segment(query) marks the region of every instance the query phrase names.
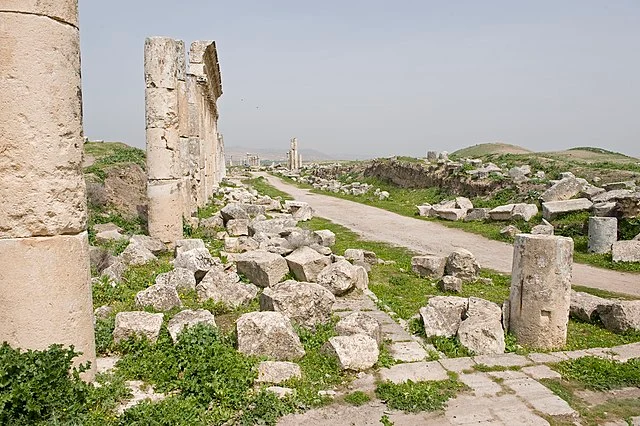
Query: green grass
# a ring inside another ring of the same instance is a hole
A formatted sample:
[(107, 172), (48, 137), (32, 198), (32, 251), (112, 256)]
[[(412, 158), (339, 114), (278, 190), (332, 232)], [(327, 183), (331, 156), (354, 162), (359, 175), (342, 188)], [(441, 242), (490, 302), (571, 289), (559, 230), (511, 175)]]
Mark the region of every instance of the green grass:
[(626, 387), (640, 387), (640, 358), (632, 359), (626, 362), (621, 362), (609, 360), (601, 358), (588, 356), (571, 360), (563, 361), (554, 365), (553, 368), (561, 374), (563, 379), (577, 382), (589, 389), (601, 391)]
[(408, 412), (435, 411), (444, 408), (444, 404), (460, 390), (465, 387), (452, 376), (449, 380), (441, 381), (414, 382), (410, 381), (400, 384), (395, 384), (391, 382), (385, 382), (378, 385), (376, 389), (376, 396), (386, 402), (388, 408)]
[(345, 402), (355, 406), (360, 406), (365, 404), (371, 400), (370, 396), (364, 392), (360, 391), (356, 391), (349, 394), (344, 397)]
[(248, 179), (244, 179), (242, 182), (250, 186), (260, 193), (260, 194), (270, 196), (271, 198), (275, 198), (279, 197), (285, 200), (293, 200), (293, 198), (288, 194), (284, 192), (277, 189), (268, 183), (264, 177), (260, 176), (260, 177)]
[(115, 165), (122, 164), (133, 163), (138, 165), (144, 169), (146, 165), (146, 152), (140, 149), (128, 146), (122, 143), (112, 142), (88, 142), (84, 144), (84, 150), (85, 154), (92, 156), (95, 160), (93, 164), (85, 168), (84, 172), (88, 174), (92, 174), (96, 176), (100, 182), (105, 180), (108, 169)]

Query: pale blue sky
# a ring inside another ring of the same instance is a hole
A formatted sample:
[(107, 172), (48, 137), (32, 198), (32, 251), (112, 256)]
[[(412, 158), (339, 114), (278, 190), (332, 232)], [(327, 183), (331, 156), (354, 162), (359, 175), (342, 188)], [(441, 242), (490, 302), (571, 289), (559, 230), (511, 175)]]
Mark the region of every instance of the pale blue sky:
[(537, 150), (553, 150), (577, 146), (597, 146), (640, 156), (640, 0), (504, 0), (433, 1), (325, 0), (321, 2), (283, 0), (259, 1), (80, 0), (85, 131), (91, 139), (119, 140), (144, 148), (143, 44), (146, 36), (169, 36), (185, 40), (214, 39), (217, 43), (223, 82), (219, 124), (227, 145), (288, 150), (289, 137), (298, 136), (301, 146), (329, 153), (359, 154), (365, 156), (409, 155), (423, 156), (427, 149), (451, 151), (475, 143), (502, 141)]

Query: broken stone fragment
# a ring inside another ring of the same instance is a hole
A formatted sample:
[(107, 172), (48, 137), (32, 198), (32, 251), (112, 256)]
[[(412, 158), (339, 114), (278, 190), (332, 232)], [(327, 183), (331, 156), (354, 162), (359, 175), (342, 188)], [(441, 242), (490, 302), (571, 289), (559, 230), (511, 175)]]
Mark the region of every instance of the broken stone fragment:
[(316, 251), (309, 247), (304, 246), (295, 250), (285, 258), (290, 270), (294, 275), (296, 279), (300, 281), (315, 282), (318, 275), (321, 271), (331, 263), (330, 259), (320, 254)]
[(380, 323), (373, 317), (363, 312), (353, 312), (340, 320), (336, 325), (336, 334), (346, 336), (357, 334), (364, 334), (374, 339), (379, 346), (382, 343), (383, 339), (382, 329)]
[(355, 287), (358, 276), (355, 266), (345, 260), (341, 260), (326, 267), (318, 274), (317, 279), (318, 284), (328, 289), (335, 295), (339, 296), (347, 293)]
[(367, 335), (363, 334), (355, 334), (348, 336), (336, 336), (329, 339), (327, 343), (323, 346), (323, 351), (337, 359), (339, 365), (342, 370), (363, 371), (373, 367), (377, 362), (379, 354), (378, 344), (374, 339)]
[(214, 316), (210, 311), (202, 309), (196, 310), (184, 310), (178, 313), (168, 322), (167, 329), (173, 341), (177, 342), (180, 334), (185, 330), (198, 324), (205, 324), (216, 327)]
[(477, 279), (480, 268), (480, 266), (475, 257), (471, 252), (465, 249), (460, 248), (455, 250), (447, 257), (447, 261), (445, 267), (445, 274), (460, 278), (464, 282), (471, 282)]
[(139, 311), (133, 311), (129, 312), (120, 312), (116, 314), (115, 321), (115, 325), (113, 333), (113, 339), (115, 343), (125, 340), (132, 336), (136, 336), (146, 338), (152, 342), (155, 343), (159, 335), (162, 326), (164, 314), (160, 313), (151, 313)]
[(271, 357), (278, 361), (293, 361), (305, 355), (304, 349), (289, 319), (284, 315), (278, 312), (252, 312), (242, 315), (236, 322), (236, 329), (238, 345), (238, 351), (246, 355), (263, 356)]
[(193, 272), (185, 268), (178, 267), (171, 271), (164, 273), (158, 275), (155, 280), (155, 284), (160, 285), (168, 285), (180, 290), (188, 291), (189, 290), (195, 290), (196, 284), (196, 280)]
[(335, 297), (330, 291), (318, 284), (307, 282), (299, 282), (291, 280), (276, 284), (272, 287), (266, 288), (260, 296), (260, 309), (263, 311), (274, 311), (279, 312), (285, 315), (295, 323), (302, 327), (311, 328), (319, 324), (324, 324), (329, 322), (331, 318), (332, 307), (335, 302)]
[(431, 337), (435, 336), (450, 337), (456, 336), (463, 316), (466, 312), (468, 304), (468, 299), (454, 296), (435, 296), (429, 298), (427, 305), (419, 310), (423, 321), (426, 336)]
[(465, 319), (460, 324), (457, 334), (461, 344), (477, 355), (496, 354), (503, 354), (505, 349), (504, 331), (502, 325), (502, 311), (501, 307), (494, 303), (480, 298), (472, 297), (468, 301), (468, 306)]
[(175, 287), (169, 285), (159, 284), (155, 284), (137, 293), (135, 299), (136, 306), (143, 308), (146, 307), (150, 307), (158, 311), (167, 311), (176, 307), (183, 306)]
[(288, 263), (281, 255), (263, 250), (257, 250), (239, 254), (236, 259), (238, 273), (244, 274), (252, 283), (260, 287), (269, 287), (281, 281), (289, 271)]
[(460, 278), (452, 276), (445, 276), (437, 283), (441, 291), (447, 292), (451, 292), (462, 293), (462, 281)]
[(182, 252), (176, 257), (173, 263), (175, 268), (182, 268), (190, 270), (194, 275), (197, 281), (201, 280), (204, 276), (214, 265), (218, 265), (221, 263), (219, 259), (213, 258), (209, 251), (205, 248), (196, 248)]
[(268, 383), (279, 384), (294, 378), (302, 378), (302, 372), (299, 365), (291, 362), (281, 361), (263, 361), (258, 366), (258, 376), (255, 381), (258, 383)]

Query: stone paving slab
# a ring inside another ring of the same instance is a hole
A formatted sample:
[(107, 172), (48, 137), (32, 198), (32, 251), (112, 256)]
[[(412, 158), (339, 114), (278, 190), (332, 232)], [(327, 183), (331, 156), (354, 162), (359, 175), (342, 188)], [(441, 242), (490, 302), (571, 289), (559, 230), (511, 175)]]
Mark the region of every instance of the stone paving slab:
[(488, 355), (484, 355), (472, 357), (477, 364), (482, 364), (486, 365), (490, 367), (509, 367), (524, 366), (532, 364), (532, 362), (524, 356), (511, 353), (504, 353), (506, 354)]
[(390, 355), (397, 361), (402, 362), (415, 362), (424, 361), (428, 354), (424, 348), (416, 341), (411, 341), (407, 342), (395, 342), (390, 345), (389, 348)]
[(536, 380), (543, 379), (558, 379), (562, 376), (557, 372), (553, 370), (549, 367), (545, 365), (536, 365), (534, 366), (523, 367), (521, 371), (525, 374)]
[(332, 308), (333, 311), (372, 311), (377, 310), (375, 303), (367, 296), (361, 293), (352, 293), (342, 297), (337, 297), (335, 302)]
[(496, 371), (488, 372), (489, 376), (497, 379), (506, 380), (524, 379), (529, 377), (521, 371), (505, 370), (506, 371)]
[(616, 360), (624, 362), (628, 361), (630, 359), (636, 358), (640, 358), (640, 342), (630, 344), (618, 346), (611, 348), (611, 351), (615, 353), (614, 358)]
[(488, 376), (486, 373), (473, 373), (469, 374), (459, 374), (459, 380), (470, 388), (474, 395), (481, 397), (488, 396), (493, 396), (503, 391), (502, 387)]
[(461, 358), (444, 358), (437, 361), (447, 370), (458, 373), (462, 372), (464, 370), (471, 370), (476, 363), (472, 358), (468, 357)]
[(399, 384), (410, 380), (414, 382), (423, 381), (436, 381), (447, 380), (448, 376), (446, 370), (436, 361), (432, 361), (430, 362), (420, 362), (395, 365), (389, 368), (384, 368), (379, 371), (381, 380), (386, 381), (388, 380), (396, 384)]
[(526, 355), (533, 363), (538, 364), (554, 363), (562, 361), (568, 359), (568, 357), (564, 353), (560, 352), (553, 353), (533, 353)]
[(469, 395), (461, 395), (449, 402), (445, 412), (445, 417), (454, 425), (544, 425), (546, 426), (550, 424), (544, 419), (536, 414), (530, 409), (518, 398), (514, 395), (505, 395), (490, 397), (480, 397)]
[(532, 378), (525, 378), (523, 379), (504, 380), (503, 385), (514, 391), (516, 395), (521, 398), (539, 412), (551, 416), (564, 416), (577, 417), (577, 412), (568, 405), (568, 403), (556, 395), (549, 389)]

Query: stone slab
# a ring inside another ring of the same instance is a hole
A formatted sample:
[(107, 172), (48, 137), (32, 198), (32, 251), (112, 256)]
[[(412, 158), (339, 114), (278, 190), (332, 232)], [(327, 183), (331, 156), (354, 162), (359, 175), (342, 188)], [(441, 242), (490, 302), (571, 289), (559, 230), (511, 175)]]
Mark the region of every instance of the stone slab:
[(447, 380), (448, 376), (446, 370), (436, 361), (432, 361), (430, 362), (423, 362), (400, 364), (387, 368), (381, 369), (379, 373), (382, 381), (386, 381), (388, 380), (396, 384), (400, 384), (409, 380), (416, 382), (423, 381), (434, 381)]
[(423, 347), (416, 341), (409, 341), (407, 342), (394, 342), (389, 347), (390, 354), (396, 361), (409, 363), (423, 361), (427, 357), (427, 353)]
[(520, 397), (524, 400), (540, 413), (552, 416), (562, 416), (577, 417), (577, 412), (567, 404), (568, 403), (556, 395), (549, 389), (535, 380), (530, 378), (523, 379), (507, 380), (503, 382), (503, 385), (514, 391), (516, 395)]
[(437, 361), (447, 370), (458, 373), (462, 372), (464, 370), (468, 370), (473, 369), (473, 366), (476, 365), (475, 361), (469, 357), (465, 357), (461, 358), (444, 358)]
[(479, 397), (488, 396), (494, 396), (503, 391), (502, 387), (486, 374), (477, 372), (479, 373), (465, 374), (459, 374), (459, 380), (470, 388), (474, 394)]
[(562, 361), (567, 359), (566, 355), (560, 352), (554, 353), (531, 353), (526, 356), (534, 363), (539, 364), (554, 363)]
[(543, 379), (558, 379), (562, 376), (557, 372), (545, 365), (537, 365), (535, 366), (523, 367), (521, 371), (525, 374), (536, 380)]
[(531, 361), (524, 356), (511, 353), (505, 353), (507, 354), (489, 355), (484, 355), (472, 357), (477, 364), (482, 364), (486, 365), (490, 367), (511, 367), (531, 365)]

